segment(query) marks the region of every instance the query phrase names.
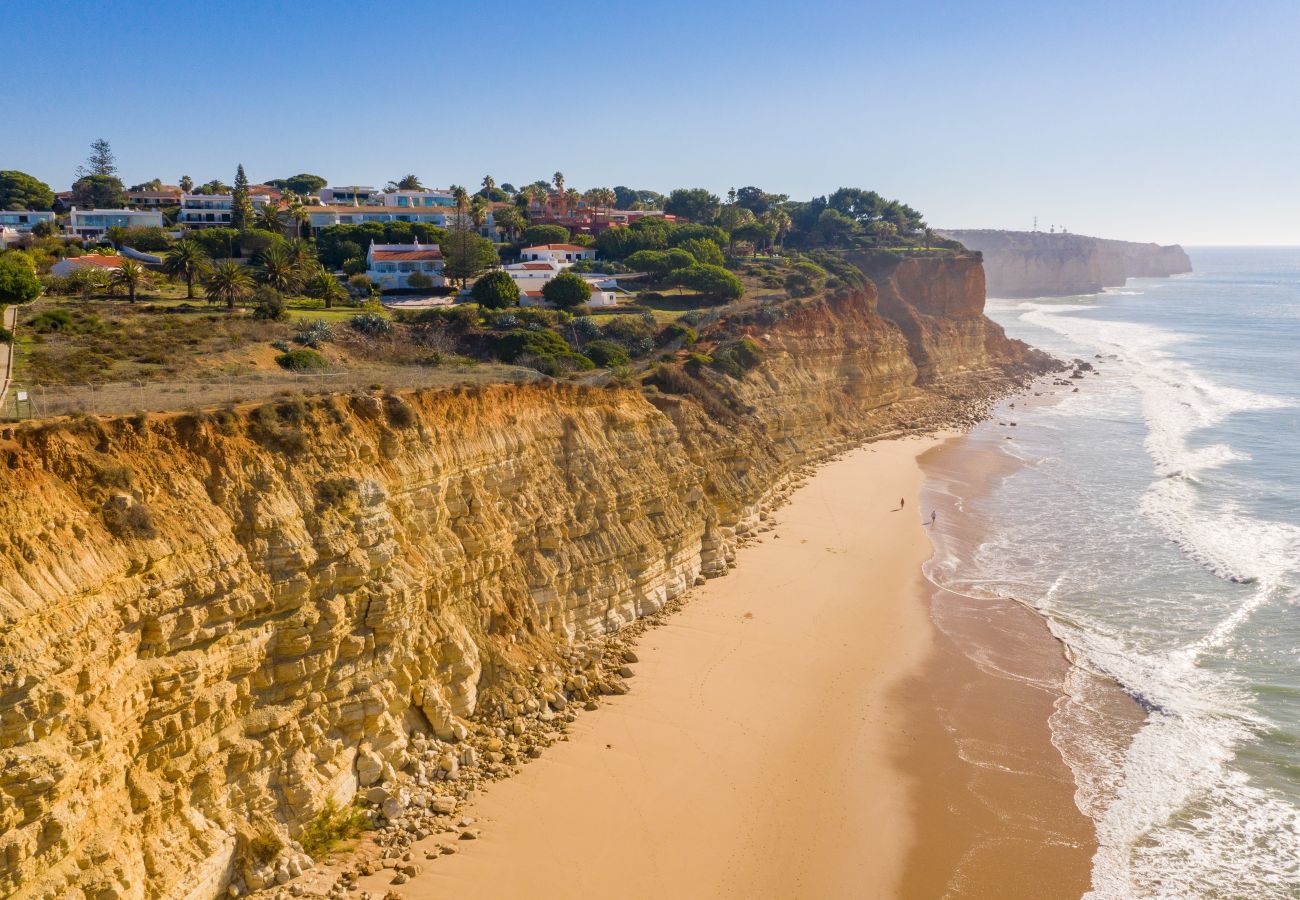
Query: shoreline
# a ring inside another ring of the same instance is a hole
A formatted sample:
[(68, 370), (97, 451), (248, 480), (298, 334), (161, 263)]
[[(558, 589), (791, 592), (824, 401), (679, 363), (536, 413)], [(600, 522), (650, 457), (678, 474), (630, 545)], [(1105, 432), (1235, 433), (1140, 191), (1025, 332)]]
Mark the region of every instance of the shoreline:
[[(314, 870), (331, 884), (341, 871), (369, 858), (356, 884), (377, 899), (393, 889), (400, 898), (533, 896), (832, 897), (1004, 896), (1013, 885), (1021, 896), (1077, 897), (1087, 890), (1096, 836), (1092, 822), (1074, 806), (1075, 786), (1047, 726), (1070, 662), (1038, 613), (1013, 601), (979, 607), (996, 610), (998, 626), (982, 634), (956, 635), (940, 612), (957, 597), (931, 583), (922, 568), (934, 551), (921, 518), (934, 457), (963, 442), (948, 432), (875, 441), (829, 459), (774, 512), (757, 538), (741, 548), (734, 571), (697, 589), (685, 605), (640, 635), (634, 691), (579, 717), (543, 756), (458, 809), (466, 825), (413, 843), (409, 856), (419, 873), (394, 883), (393, 867), (370, 842)], [(1005, 650), (1009, 661), (1031, 657), (1050, 678), (1023, 680), (971, 662), (968, 637)], [(456, 840), (463, 827), (477, 839)]]

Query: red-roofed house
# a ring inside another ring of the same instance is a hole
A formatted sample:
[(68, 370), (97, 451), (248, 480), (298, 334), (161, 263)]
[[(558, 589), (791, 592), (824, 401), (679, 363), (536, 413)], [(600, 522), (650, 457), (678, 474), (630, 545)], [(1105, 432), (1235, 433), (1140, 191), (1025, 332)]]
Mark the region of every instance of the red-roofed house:
[(367, 253), (367, 276), (383, 290), (408, 289), (410, 276), (418, 272), (428, 276), (432, 285), (440, 287), (446, 284), (442, 274), (444, 264), (442, 254), (438, 245), (403, 244), (379, 245), (372, 242)]
[(594, 260), (596, 256), (596, 248), (570, 244), (547, 244), (522, 248), (520, 252), (520, 259), (525, 262), (552, 262), (564, 264), (570, 264), (583, 260)]
[(87, 254), (79, 257), (72, 257), (66, 258), (53, 265), (50, 271), (53, 276), (66, 277), (81, 269), (94, 268), (109, 271), (119, 268), (124, 262), (124, 257), (113, 255), (107, 255)]

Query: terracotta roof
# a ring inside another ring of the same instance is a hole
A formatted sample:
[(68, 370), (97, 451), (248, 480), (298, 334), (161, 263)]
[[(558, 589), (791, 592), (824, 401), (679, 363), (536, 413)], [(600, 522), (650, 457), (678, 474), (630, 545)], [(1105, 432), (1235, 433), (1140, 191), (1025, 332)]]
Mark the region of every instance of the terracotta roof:
[(436, 260), (443, 258), (440, 249), (434, 248), (423, 248), (408, 250), (397, 251), (387, 250), (372, 250), (372, 256), (373, 260), (390, 261)]
[(555, 268), (551, 263), (533, 262), (531, 263), (524, 263), (520, 265), (520, 268), (527, 270), (540, 270), (551, 271)]
[(521, 252), (545, 250), (570, 251), (591, 251), (595, 248), (571, 244), (547, 244), (545, 245), (537, 245), (523, 248)]
[(119, 256), (113, 256), (89, 254), (79, 257), (69, 258), (74, 262), (78, 264), (87, 264), (105, 268), (116, 268), (121, 266), (124, 262), (124, 258)]
[(534, 297), (540, 297), (544, 296), (543, 291), (539, 290), (535, 291), (525, 291), (523, 292), (525, 296)]

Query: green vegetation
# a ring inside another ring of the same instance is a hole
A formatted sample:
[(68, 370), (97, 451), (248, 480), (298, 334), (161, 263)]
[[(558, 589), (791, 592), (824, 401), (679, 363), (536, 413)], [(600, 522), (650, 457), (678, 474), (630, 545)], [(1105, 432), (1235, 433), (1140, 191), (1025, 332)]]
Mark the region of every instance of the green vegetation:
[(13, 170), (0, 170), (0, 210), (39, 210), (44, 211), (52, 209), (54, 201), (54, 194), (49, 185), (24, 172)]
[(42, 286), (27, 258), (14, 253), (6, 253), (0, 257), (0, 305), (26, 303), (39, 296)]
[(478, 279), (471, 290), (472, 299), (481, 307), (491, 309), (501, 309), (518, 305), (520, 293), (517, 283), (507, 272), (498, 270), (489, 272)]
[(253, 293), (255, 283), (247, 268), (232, 260), (225, 260), (215, 264), (206, 277), (204, 283), (205, 295), (210, 303), (225, 304), (228, 309), (233, 309)]
[(607, 368), (615, 366), (625, 366), (629, 364), (631, 359), (628, 353), (623, 347), (611, 340), (601, 339), (588, 343), (583, 349), (583, 354), (589, 358), (595, 365)]
[(330, 368), (327, 360), (317, 351), (307, 348), (301, 348), (291, 350), (276, 357), (276, 363), (284, 369), (295, 372), (321, 371)]
[(319, 860), (341, 842), (353, 839), (369, 827), (369, 820), (362, 809), (350, 806), (340, 810), (332, 801), (327, 801), (324, 808), (304, 829), (298, 840), (304, 851), (314, 859)]
[(546, 282), (542, 290), (543, 295), (546, 300), (558, 308), (567, 310), (583, 305), (590, 299), (592, 291), (590, 284), (579, 276), (569, 272), (563, 272)]
[(317, 175), (303, 173), (285, 178), (273, 179), (265, 183), (281, 191), (303, 196), (314, 195), (327, 185), (327, 179)]

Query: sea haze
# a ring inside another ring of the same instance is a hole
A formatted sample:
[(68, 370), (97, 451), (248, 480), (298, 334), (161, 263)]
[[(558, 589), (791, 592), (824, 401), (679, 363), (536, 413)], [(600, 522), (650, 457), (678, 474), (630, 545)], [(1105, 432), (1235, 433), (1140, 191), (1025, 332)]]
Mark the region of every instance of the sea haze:
[[(1081, 669), (1108, 675), (1141, 704), (1146, 719), (1136, 732), (1097, 713), (1096, 680), (1080, 676), (1053, 718), (1054, 741), (1075, 771), (1079, 804), (1097, 823), (1100, 847), (1093, 864), (1093, 897), (1295, 897), (1300, 891), (1300, 365), (1300, 249), (1203, 249), (1190, 250), (1195, 273), (1170, 279), (1132, 279), (1124, 289), (1082, 297), (988, 302), (988, 313), (1015, 336), (1065, 359), (1085, 359), (1099, 370), (1050, 396), (1014, 398), (970, 435), (971, 446), (1014, 456), (1020, 462), (983, 497), (965, 498), (930, 492), (942, 509), (930, 577), (966, 594), (1012, 596), (1042, 611)], [(986, 538), (978, 547), (944, 539), (944, 522), (981, 528)]]

